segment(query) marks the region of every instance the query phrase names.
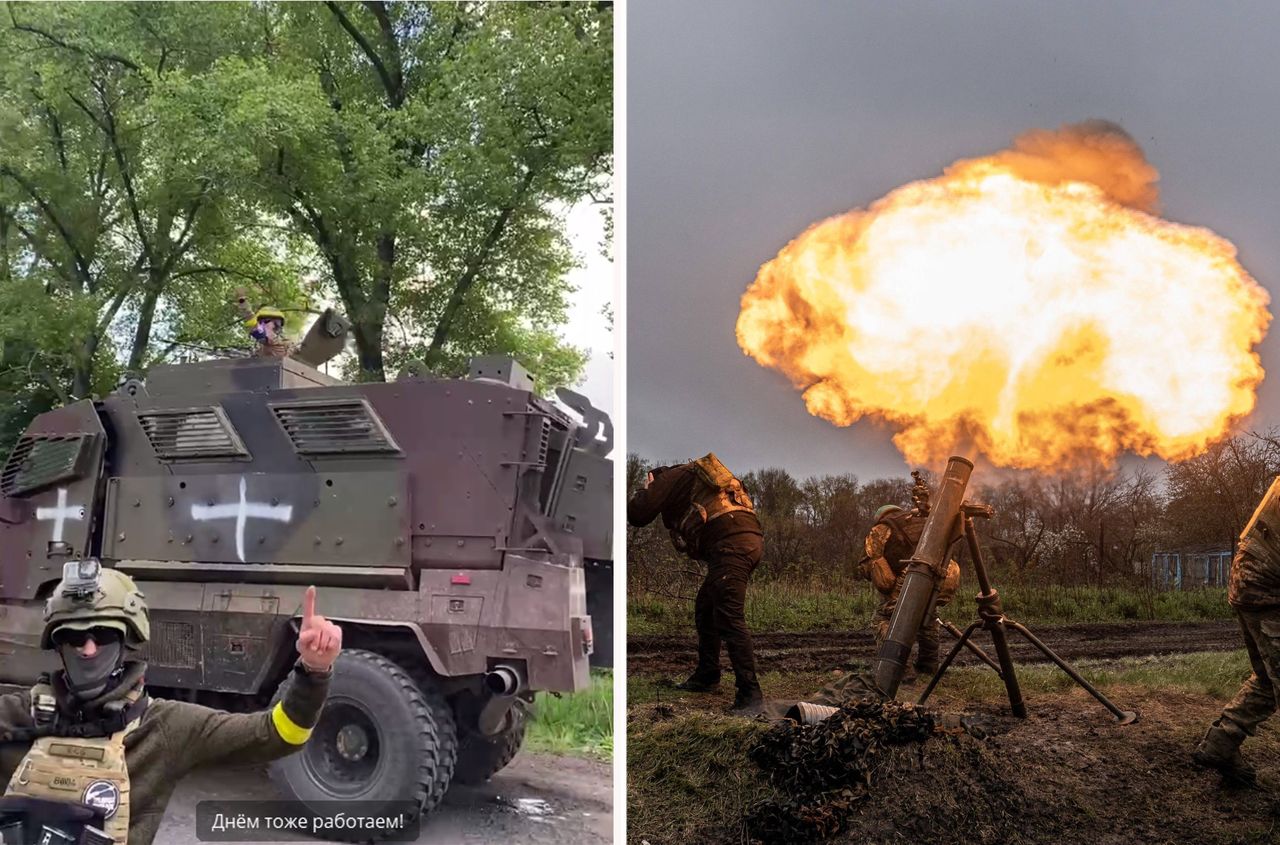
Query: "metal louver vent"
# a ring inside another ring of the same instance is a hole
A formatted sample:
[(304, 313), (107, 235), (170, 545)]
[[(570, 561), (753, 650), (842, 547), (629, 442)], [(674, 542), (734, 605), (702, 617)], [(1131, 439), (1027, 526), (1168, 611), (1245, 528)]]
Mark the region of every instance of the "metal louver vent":
[(80, 465), (85, 446), (89, 439), (86, 435), (75, 434), (71, 435), (25, 435), (18, 442), (0, 474), (0, 492), (9, 497), (26, 495), (56, 483), (73, 479), (80, 475)]
[(223, 457), (228, 458), (248, 457), (248, 452), (221, 408), (209, 407), (198, 409), (147, 411), (138, 413), (138, 419), (158, 457), (169, 460)]
[(364, 453), (399, 453), (399, 449), (374, 411), (363, 399), (331, 401), (323, 404), (311, 403), (272, 404), (272, 410), (299, 454), (309, 455)]
[(538, 453), (538, 463), (544, 465), (548, 462), (549, 444), (552, 427), (550, 419), (542, 418), (541, 425)]

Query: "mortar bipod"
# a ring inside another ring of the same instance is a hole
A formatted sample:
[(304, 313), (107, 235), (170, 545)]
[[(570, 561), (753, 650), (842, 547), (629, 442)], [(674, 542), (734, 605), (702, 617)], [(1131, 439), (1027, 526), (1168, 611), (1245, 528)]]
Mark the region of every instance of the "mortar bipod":
[[(953, 626), (946, 626), (953, 635), (958, 634), (958, 640), (949, 652), (918, 699), (918, 704), (924, 704), (962, 649), (967, 646), (996, 671), (1004, 683), (1013, 715), (1024, 719), (1027, 713), (1009, 649), (1006, 630), (1011, 629), (1020, 634), (1112, 713), (1121, 725), (1133, 724), (1139, 717), (1136, 711), (1122, 710), (1080, 675), (1078, 671), (1054, 652), (1025, 626), (1004, 616), (998, 593), (990, 584), (973, 522), (973, 516), (990, 517), (994, 511), (988, 506), (966, 504), (962, 506), (963, 531), (981, 590), (976, 598), (978, 618), (961, 633)], [(989, 632), (997, 655), (998, 664), (969, 641), (979, 628)]]

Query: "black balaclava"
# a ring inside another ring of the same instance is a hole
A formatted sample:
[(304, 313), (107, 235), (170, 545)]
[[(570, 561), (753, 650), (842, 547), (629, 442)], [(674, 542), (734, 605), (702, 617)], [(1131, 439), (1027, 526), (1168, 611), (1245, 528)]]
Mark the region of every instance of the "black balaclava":
[(76, 647), (70, 644), (62, 644), (57, 647), (63, 663), (68, 688), (79, 701), (88, 701), (101, 695), (117, 682), (123, 669), (125, 650), (121, 640), (97, 643), (97, 650), (93, 657), (87, 658), (78, 654)]

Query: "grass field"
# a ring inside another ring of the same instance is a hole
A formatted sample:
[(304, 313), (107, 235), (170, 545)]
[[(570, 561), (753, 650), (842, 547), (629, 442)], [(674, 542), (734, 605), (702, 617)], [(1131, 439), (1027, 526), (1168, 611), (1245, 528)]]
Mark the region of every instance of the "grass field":
[[(990, 747), (997, 756), (1007, 747), (1020, 764), (1027, 760), (1043, 773), (1036, 785), (1075, 797), (1087, 811), (1125, 815), (1129, 798), (1149, 804), (1156, 792), (1148, 782), (1127, 791), (1119, 781), (1140, 776), (1176, 793), (1180, 808), (1213, 805), (1194, 790), (1211, 789), (1214, 781), (1188, 765), (1185, 759), (1199, 734), (1249, 673), (1247, 653), (1242, 650), (1076, 663), (1084, 676), (1124, 707), (1135, 707), (1144, 716), (1137, 726), (1117, 730), (1104, 710), (1074, 686), (1067, 676), (1050, 665), (1019, 666), (1018, 675), (1032, 718)], [(743, 816), (760, 800), (782, 798), (746, 758), (746, 752), (768, 728), (768, 723), (724, 716), (730, 693), (715, 697), (676, 693), (651, 676), (628, 677), (629, 842), (660, 844), (688, 841), (741, 841)], [(992, 671), (977, 667), (955, 667), (942, 681), (931, 704), (943, 712), (970, 711), (981, 702), (996, 714), (1004, 711), (1004, 687)], [(833, 673), (765, 673), (760, 680), (772, 699), (799, 699), (831, 683), (838, 676)], [(1273, 841), (1242, 836), (1225, 822), (1220, 830), (1216, 827), (1200, 829), (1200, 843)], [(1246, 749), (1255, 761), (1266, 764), (1275, 748), (1273, 725)], [(1076, 780), (1100, 779), (1118, 789), (1114, 810), (1105, 787), (1098, 790), (1097, 806)], [(946, 746), (933, 745), (929, 772), (935, 774), (948, 767)], [(1194, 841), (1172, 835), (1167, 839), (1118, 838), (1114, 841)], [(1230, 822), (1252, 830), (1247, 812), (1240, 823), (1238, 807)], [(904, 687), (902, 699), (912, 700), (923, 684)], [(842, 843), (857, 841), (857, 836), (837, 839)], [(970, 762), (956, 764), (967, 774)], [(1027, 842), (1047, 841), (1030, 835)]]
[[(1149, 691), (1176, 690), (1225, 700), (1235, 693), (1251, 670), (1245, 649), (1233, 651), (1201, 653), (1101, 661), (1082, 660), (1072, 664), (1089, 682), (1100, 688), (1123, 687)], [(996, 700), (1006, 695), (1003, 684), (991, 669), (979, 666), (957, 666), (948, 671), (937, 690), (939, 696), (967, 700)], [(837, 676), (830, 672), (789, 673), (767, 672), (760, 675), (761, 686), (768, 690), (771, 698), (801, 699), (831, 683)], [(1024, 694), (1064, 692), (1073, 688), (1075, 684), (1064, 672), (1049, 664), (1017, 666), (1017, 676)], [(663, 679), (644, 675), (628, 677), (628, 706), (674, 699), (697, 700), (686, 694), (672, 691)], [(904, 698), (909, 698), (913, 688), (904, 687)]]
[[(1125, 587), (1031, 587), (997, 584), (1006, 613), (1029, 624), (1055, 624), (1144, 620), (1189, 622), (1232, 619), (1225, 588), (1203, 588), (1179, 591), (1147, 592)], [(819, 583), (753, 583), (747, 593), (746, 618), (751, 631), (790, 632), (863, 628), (868, 625), (880, 597), (866, 582), (847, 582), (835, 588)], [(628, 595), (628, 635), (680, 634), (692, 631), (692, 601), (648, 594)], [(975, 586), (964, 582), (954, 601), (940, 613), (944, 619), (963, 625), (973, 618)]]
[(591, 687), (583, 691), (558, 697), (547, 693), (539, 693), (536, 699), (534, 717), (529, 726), (524, 747), (531, 751), (556, 754), (568, 754), (608, 760), (613, 756), (613, 673), (607, 670), (593, 670)]

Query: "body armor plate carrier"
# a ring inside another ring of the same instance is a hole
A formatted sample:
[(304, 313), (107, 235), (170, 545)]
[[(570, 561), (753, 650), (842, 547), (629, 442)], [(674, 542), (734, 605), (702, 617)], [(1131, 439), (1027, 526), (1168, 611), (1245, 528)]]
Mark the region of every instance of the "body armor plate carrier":
[(719, 516), (736, 511), (744, 511), (754, 514), (754, 506), (740, 481), (720, 461), (712, 452), (688, 465), (695, 475), (695, 481), (690, 496), (690, 505), (677, 527), (670, 531), (676, 549), (694, 558), (700, 553), (699, 542), (703, 530), (707, 524)]
[[(71, 804), (83, 804), (102, 811), (105, 817), (104, 831), (112, 845), (128, 845), (130, 780), (125, 759), (124, 738), (141, 720), (139, 715), (110, 735), (95, 737), (72, 737), (47, 734), (38, 737), (15, 771), (5, 792), (6, 796), (23, 796)], [(51, 729), (56, 713), (52, 687), (41, 683), (31, 690), (32, 714), (38, 732)], [(140, 688), (122, 702), (138, 713), (145, 708), (145, 701), (138, 700), (145, 695)]]

